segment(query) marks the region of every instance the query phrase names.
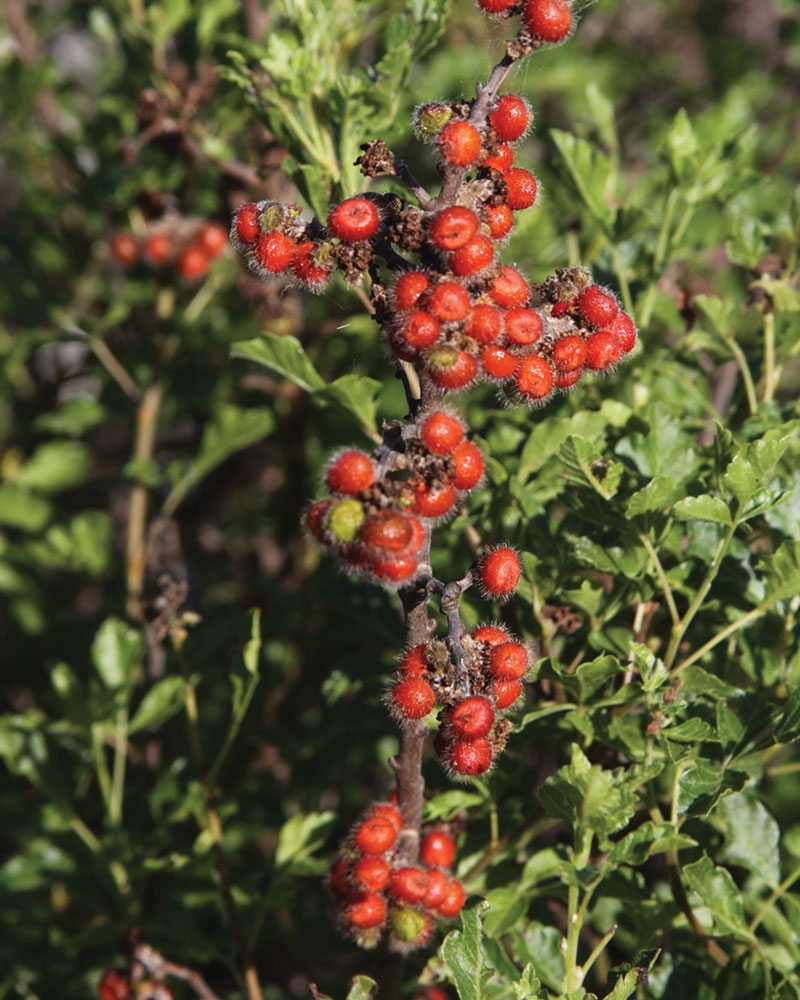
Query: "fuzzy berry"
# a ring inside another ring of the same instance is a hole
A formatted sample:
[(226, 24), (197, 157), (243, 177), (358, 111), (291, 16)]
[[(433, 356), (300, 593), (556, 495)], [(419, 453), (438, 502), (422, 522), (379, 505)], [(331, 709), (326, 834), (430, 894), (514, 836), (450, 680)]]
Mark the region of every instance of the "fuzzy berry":
[(246, 203), (239, 208), (235, 214), (234, 229), (235, 235), (242, 244), (250, 245), (255, 242), (261, 230), (259, 206), (254, 203)]
[(523, 12), (523, 19), (528, 30), (534, 39), (550, 43), (556, 43), (562, 41), (569, 33), (571, 26), (571, 13), (569, 3), (565, 0), (527, 0)]
[(423, 901), (427, 890), (428, 879), (427, 872), (415, 867), (406, 866), (395, 870), (391, 874), (389, 884), (389, 890), (392, 896), (401, 901), (411, 903), (418, 903)]
[(477, 233), (479, 222), (478, 218), (474, 212), (464, 206), (452, 206), (444, 209), (434, 216), (430, 224), (430, 232), (431, 240), (438, 249), (445, 251), (454, 251), (466, 245)]
[(502, 13), (508, 10), (516, 4), (519, 0), (478, 0), (478, 4), (481, 9), (488, 14), (495, 14)]
[(458, 880), (454, 879), (450, 882), (450, 887), (443, 903), (438, 907), (438, 911), (441, 916), (452, 919), (458, 915), (463, 907), (466, 897), (463, 887)]
[(613, 322), (619, 311), (618, 303), (614, 294), (596, 285), (590, 285), (582, 291), (577, 300), (577, 307), (582, 317), (589, 325), (600, 328), (605, 327)]
[(447, 515), (452, 509), (456, 500), (455, 490), (452, 485), (428, 486), (421, 482), (414, 490), (414, 498), (413, 509), (418, 515), (428, 518), (437, 518)]
[(328, 468), (326, 474), (326, 483), (331, 492), (352, 495), (367, 489), (375, 481), (375, 469), (371, 458), (365, 452), (355, 449), (349, 449), (336, 456)]
[(530, 124), (531, 116), (527, 102), (521, 97), (511, 94), (507, 94), (500, 97), (494, 109), (489, 116), (490, 123), (498, 137), (505, 142), (513, 142), (521, 138), (527, 130)]
[(258, 265), (270, 272), (275, 273), (283, 272), (290, 267), (295, 248), (295, 243), (291, 238), (276, 230), (272, 230), (261, 234), (256, 240), (253, 249), (254, 258)]
[(428, 665), (426, 656), (428, 645), (427, 643), (420, 643), (405, 653), (402, 658), (399, 665), (399, 670), (402, 677), (420, 677), (425, 675), (428, 670)]
[(470, 312), (471, 301), (469, 293), (460, 284), (445, 281), (437, 285), (428, 296), (427, 309), (438, 319), (444, 323), (458, 322), (466, 318)]
[(636, 344), (637, 334), (636, 328), (634, 322), (627, 313), (620, 311), (615, 317), (612, 323), (603, 331), (610, 333), (616, 340), (622, 352), (627, 353), (631, 351)]
[(460, 420), (448, 412), (438, 410), (429, 414), (424, 420), (420, 429), (420, 437), (427, 450), (435, 454), (445, 455), (450, 453), (464, 440), (464, 427)]
[(468, 336), (480, 344), (491, 344), (496, 342), (500, 337), (503, 331), (503, 314), (496, 308), (486, 304), (478, 304), (473, 309), (466, 324), (465, 331)]
[(580, 369), (585, 362), (587, 353), (586, 342), (579, 335), (568, 335), (561, 338), (554, 346), (552, 352), (552, 360), (559, 372), (571, 372)]
[(306, 516), (306, 524), (309, 531), (313, 538), (319, 542), (324, 544), (325, 540), (325, 531), (327, 514), (332, 504), (331, 499), (324, 499), (315, 502), (309, 507)]
[(481, 696), (471, 696), (463, 699), (454, 706), (449, 715), (449, 725), (453, 732), (460, 737), (471, 739), (488, 735), (494, 723), (494, 711), (488, 698)]
[(484, 166), (504, 174), (510, 169), (513, 163), (513, 151), (510, 145), (503, 143), (498, 145), (496, 152), (485, 157), (484, 162)]
[(479, 738), (474, 740), (464, 739), (455, 739), (447, 749), (447, 762), (452, 770), (458, 775), (471, 776), (482, 774), (489, 770), (493, 761), (493, 753), (491, 745), (486, 738)]
[(409, 346), (416, 350), (420, 350), (432, 346), (437, 340), (441, 333), (441, 324), (439, 320), (427, 311), (421, 310), (416, 310), (409, 315), (401, 331), (402, 340)]
[(600, 331), (589, 336), (586, 342), (587, 353), (586, 362), (586, 368), (596, 371), (601, 371), (609, 369), (619, 362), (622, 352), (621, 348), (617, 339), (612, 333)]
[(571, 389), (581, 379), (582, 371), (580, 368), (570, 372), (559, 372), (556, 377), (556, 388), (562, 390)]
[(228, 235), (225, 229), (217, 223), (209, 222), (202, 224), (195, 238), (198, 245), (202, 247), (210, 258), (216, 258), (222, 253), (227, 245), (228, 239)]
[(345, 242), (357, 242), (372, 238), (377, 232), (380, 225), (380, 216), (377, 208), (373, 202), (367, 198), (358, 196), (346, 200), (334, 207), (328, 215), (327, 224), (328, 228), (333, 235)]
[(529, 656), (527, 648), (523, 644), (513, 641), (508, 641), (492, 647), (489, 654), (489, 671), (496, 680), (520, 680), (525, 674), (529, 665)]
[(338, 856), (329, 870), (328, 882), (331, 891), (338, 899), (344, 899), (352, 895), (353, 890), (349, 880), (348, 862), (345, 857)]
[(361, 822), (356, 831), (354, 839), (354, 844), (357, 850), (363, 854), (376, 855), (383, 854), (393, 846), (397, 838), (398, 831), (392, 822), (386, 818), (378, 815), (369, 815)]
[(414, 996), (413, 1000), (450, 1000), (449, 994), (444, 990), (436, 986), (429, 986), (420, 991)]
[(484, 473), (484, 461), (481, 451), (473, 442), (463, 441), (453, 450), (451, 457), (455, 466), (455, 475), (452, 481), (453, 486), (459, 490), (472, 490), (480, 483)]
[(393, 803), (377, 803), (370, 808), (368, 815), (371, 817), (380, 817), (385, 819), (393, 825), (398, 833), (403, 828), (404, 822), (402, 814), (398, 807)]
[(504, 176), (507, 187), (506, 200), (511, 209), (515, 211), (527, 209), (535, 203), (538, 190), (537, 180), (531, 172), (521, 168), (511, 168)]
[(414, 113), (414, 127), (418, 137), (424, 140), (438, 134), (444, 126), (453, 116), (453, 111), (451, 107), (439, 102), (431, 102), (417, 106)]
[(446, 829), (436, 828), (423, 833), (420, 844), (420, 861), (428, 867), (437, 868), (449, 868), (454, 862), (456, 855), (456, 844)]
[[(144, 245), (144, 255), (152, 264), (161, 265), (167, 261), (172, 253), (173, 243), (170, 233), (163, 231), (158, 231), (150, 234), (147, 238)], [(227, 234), (223, 232), (225, 241), (227, 241)]]
[(470, 277), (480, 272), (490, 265), (494, 258), (494, 248), (490, 238), (479, 234), (461, 248), (450, 255), (449, 263), (453, 272), (462, 277)]
[(390, 916), (390, 923), (392, 936), (408, 948), (420, 947), (428, 940), (433, 926), (433, 920), (430, 915), (415, 908), (407, 906), (393, 907)]
[(425, 896), (422, 904), (429, 909), (436, 910), (444, 901), (450, 888), (451, 880), (445, 873), (434, 868), (428, 871), (428, 884)]
[(504, 599), (513, 593), (519, 582), (521, 575), (521, 568), (518, 556), (514, 550), (508, 546), (501, 545), (487, 552), (480, 561), (478, 569), (480, 583), (485, 593), (493, 599)]
[(298, 279), (308, 285), (314, 290), (320, 290), (329, 280), (331, 273), (331, 268), (325, 267), (319, 264), (314, 256), (320, 245), (311, 240), (298, 243), (294, 250), (291, 265), (292, 270)]
[(359, 540), (370, 549), (379, 549), (389, 553), (396, 553), (408, 550), (413, 538), (413, 531), (409, 517), (403, 512), (387, 508), (368, 515), (364, 522), (360, 533)]
[(326, 527), (334, 542), (345, 545), (355, 541), (365, 518), (364, 508), (360, 502), (351, 498), (343, 498), (331, 503), (326, 516)]
[(510, 233), (514, 224), (514, 218), (512, 209), (506, 202), (496, 206), (487, 205), (484, 210), (484, 215), (490, 231), (490, 235), (493, 240), (498, 240), (502, 239)]
[(539, 339), (543, 329), (543, 324), (539, 313), (529, 308), (512, 308), (505, 313), (505, 328), (507, 340), (512, 344), (523, 346), (531, 345)]
[(140, 254), (140, 249), (138, 240), (132, 235), (128, 233), (115, 233), (112, 237), (110, 243), (110, 251), (115, 260), (120, 264), (126, 267), (130, 267), (134, 265), (138, 262)]
[(509, 634), (507, 630), (501, 626), (488, 623), (475, 628), (471, 634), (472, 639), (485, 645), (490, 647), (509, 641)]
[(549, 363), (543, 358), (537, 355), (532, 354), (523, 358), (515, 375), (515, 385), (522, 398), (527, 402), (535, 403), (546, 399), (554, 388), (555, 378)]
[(494, 686), (494, 693), (497, 710), (506, 710), (515, 704), (523, 693), (523, 683), (519, 680), (496, 680)]
[(210, 261), (208, 256), (202, 248), (191, 243), (178, 257), (177, 266), (178, 273), (187, 280), (196, 280), (205, 276), (208, 270)]
[(369, 892), (382, 892), (389, 883), (391, 871), (388, 863), (381, 855), (364, 855), (354, 862), (351, 871), (351, 881), (357, 889)]
[(505, 265), (499, 271), (490, 288), (490, 296), (497, 305), (504, 307), (525, 306), (530, 298), (530, 290), (524, 276), (516, 269)]
[(390, 586), (398, 586), (409, 583), (419, 568), (416, 555), (411, 553), (402, 553), (397, 555), (389, 555), (369, 554), (369, 569), (380, 582)]
[(480, 356), (480, 363), (483, 370), (488, 376), (495, 379), (504, 380), (513, 376), (519, 365), (520, 358), (501, 346), (489, 345), (482, 350)]
[(476, 128), (466, 121), (451, 121), (443, 127), (439, 133), (438, 140), (441, 153), (445, 161), (452, 166), (459, 167), (467, 167), (476, 161), (481, 152), (481, 138)]
[(110, 969), (105, 972), (98, 986), (98, 994), (101, 1000), (126, 1000), (133, 996), (133, 990), (131, 982), (128, 976), (114, 969)]
[(380, 926), (385, 922), (387, 914), (387, 905), (385, 899), (380, 895), (374, 892), (361, 892), (354, 896), (344, 909), (344, 917), (348, 924), (354, 928), (362, 930)]
[(455, 350), (449, 348), (427, 353), (426, 358), (431, 369), (431, 378), (440, 387), (453, 390), (468, 387), (474, 380), (478, 371), (478, 364), (474, 357), (462, 350)]
[(435, 694), (432, 687), (422, 677), (405, 677), (394, 685), (391, 691), (391, 700), (392, 706), (401, 718), (411, 720), (421, 719), (431, 711), (435, 704)]
[(428, 277), (420, 271), (406, 271), (397, 278), (394, 290), (394, 299), (396, 308), (402, 311), (407, 311), (413, 309), (419, 298), (423, 295), (430, 285)]

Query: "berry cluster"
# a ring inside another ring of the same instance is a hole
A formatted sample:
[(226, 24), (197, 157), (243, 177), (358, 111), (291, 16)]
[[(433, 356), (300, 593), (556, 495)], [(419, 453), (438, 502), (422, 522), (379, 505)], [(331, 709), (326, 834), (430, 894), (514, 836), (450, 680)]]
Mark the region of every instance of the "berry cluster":
[(373, 805), (352, 829), (330, 871), (329, 882), (343, 928), (363, 947), (370, 948), (376, 946), (385, 933), (396, 951), (410, 951), (427, 943), (436, 918), (453, 919), (460, 913), (466, 898), (462, 884), (449, 873), (456, 857), (456, 844), (451, 830), (443, 824), (423, 829), (419, 849), (419, 865), (407, 865), (400, 849), (400, 839), (404, 824), (402, 815), (395, 804), (379, 803)]
[(110, 250), (113, 257), (118, 263), (126, 267), (132, 267), (141, 262), (153, 268), (173, 267), (183, 279), (196, 280), (205, 276), (212, 261), (221, 255), (226, 248), (228, 242), (226, 230), (218, 224), (210, 221), (181, 219), (174, 222), (158, 223), (140, 238), (128, 232), (116, 232), (110, 240)]
[(432, 523), (452, 513), (459, 499), (479, 484), (485, 467), (480, 449), (466, 438), (463, 421), (452, 411), (440, 407), (420, 414), (414, 423), (387, 429), (387, 441), (371, 456), (357, 449), (346, 449), (333, 457), (324, 477), (331, 496), (313, 503), (305, 517), (311, 536), (338, 556), (345, 568), (388, 586), (403, 586), (414, 580), (421, 568), (419, 557)]
[(101, 1000), (172, 1000), (173, 994), (169, 987), (162, 983), (138, 975), (134, 977), (126, 971), (114, 969), (109, 969), (104, 974), (98, 986), (98, 995)]

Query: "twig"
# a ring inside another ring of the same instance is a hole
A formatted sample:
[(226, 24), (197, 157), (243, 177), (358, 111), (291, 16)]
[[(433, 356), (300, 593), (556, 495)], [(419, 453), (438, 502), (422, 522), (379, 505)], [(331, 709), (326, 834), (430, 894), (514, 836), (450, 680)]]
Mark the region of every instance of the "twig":
[[(126, 562), (127, 614), (138, 623), (143, 620), (142, 598), (146, 563), (146, 525), (148, 498), (148, 488), (138, 481), (131, 490), (127, 529)], [(138, 464), (146, 463), (152, 460), (158, 419), (161, 405), (163, 390), (161, 384), (157, 383), (148, 387), (141, 398), (137, 412), (133, 460)]]
[(190, 968), (176, 964), (164, 958), (158, 951), (144, 942), (135, 944), (133, 955), (134, 960), (144, 967), (147, 973), (162, 981), (169, 976), (180, 980), (188, 984), (194, 991), (199, 1000), (219, 1000), (218, 996), (208, 985), (198, 972)]

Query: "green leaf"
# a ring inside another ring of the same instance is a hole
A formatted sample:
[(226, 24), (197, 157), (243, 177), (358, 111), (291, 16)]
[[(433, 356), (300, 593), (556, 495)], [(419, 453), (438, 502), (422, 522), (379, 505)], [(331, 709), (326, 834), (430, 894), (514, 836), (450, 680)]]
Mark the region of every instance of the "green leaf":
[(484, 1000), (484, 988), (489, 978), (490, 972), (484, 961), (481, 940), (481, 916), (488, 906), (487, 902), (480, 902), (462, 910), (461, 918), (462, 930), (451, 931), (446, 937), (440, 949), (440, 953), (458, 993), (460, 1000)]
[(458, 789), (453, 789), (430, 798), (424, 804), (424, 818), (426, 822), (432, 822), (441, 819), (448, 820), (463, 810), (480, 805), (484, 802), (484, 798), (476, 793)]
[(182, 709), (185, 702), (185, 685), (181, 677), (170, 676), (163, 678), (155, 683), (145, 695), (131, 721), (129, 727), (129, 732), (133, 733), (142, 729), (160, 725), (176, 714)]
[(641, 865), (652, 856), (672, 850), (678, 850), (688, 847), (696, 846), (696, 841), (690, 837), (678, 832), (675, 826), (669, 823), (658, 823), (647, 821), (635, 830), (627, 834), (613, 845), (608, 859), (615, 864)]
[(711, 812), (721, 797), (740, 790), (748, 779), (745, 773), (727, 768), (715, 761), (699, 758), (682, 768), (678, 781), (678, 791), (677, 808), (678, 814), (705, 815)]
[(561, 948), (563, 938), (560, 930), (553, 926), (547, 926), (537, 923), (531, 923), (523, 934), (514, 936), (514, 951), (519, 962), (530, 964), (536, 975), (545, 986), (558, 993), (564, 976), (564, 960)]
[(661, 732), (664, 738), (683, 743), (693, 744), (705, 741), (720, 742), (715, 730), (709, 723), (699, 717), (693, 717), (677, 725), (664, 728)]
[(377, 428), (376, 414), (377, 408), (377, 397), (382, 387), (379, 381), (353, 373), (338, 378), (318, 394), (318, 398), (325, 400), (328, 399), (336, 405), (352, 414), (367, 432), (375, 432)]
[(722, 931), (743, 940), (749, 940), (753, 937), (748, 930), (741, 895), (730, 873), (725, 869), (715, 865), (709, 856), (705, 855), (699, 860), (684, 867), (683, 873), (690, 888), (711, 912), (716, 926)]
[(586, 703), (596, 691), (603, 687), (615, 676), (620, 673), (624, 673), (625, 669), (618, 659), (608, 654), (604, 654), (591, 661), (581, 664), (574, 673), (577, 680), (579, 702)]
[(660, 511), (669, 506), (681, 490), (671, 477), (665, 476), (657, 476), (644, 487), (631, 495), (626, 504), (627, 513), (631, 517), (655, 511)]
[(80, 484), (87, 476), (91, 462), (91, 453), (85, 445), (76, 441), (53, 441), (40, 446), (14, 476), (14, 483), (24, 488), (44, 493), (56, 493)]
[(143, 656), (143, 645), (140, 633), (116, 618), (109, 618), (102, 624), (95, 637), (92, 647), (92, 659), (96, 670), (104, 685), (110, 689), (128, 688), (132, 685), (134, 669)]
[(540, 996), (541, 986), (540, 980), (536, 977), (533, 965), (529, 963), (525, 967), (519, 981), (510, 984), (515, 996), (516, 1000), (539, 1000)]
[(725, 525), (731, 525), (731, 516), (729, 508), (720, 498), (709, 495), (686, 497), (675, 504), (674, 513), (677, 518), (684, 521), (692, 520), (707, 521)]
[(306, 863), (314, 852), (324, 844), (327, 831), (334, 821), (336, 814), (330, 811), (319, 813), (297, 814), (286, 821), (280, 830), (275, 858), (275, 869), (301, 874), (307, 869)]
[(48, 522), (52, 514), (52, 509), (48, 501), (20, 487), (14, 483), (5, 483), (0, 486), (0, 525), (34, 533), (40, 531)]
[(689, 181), (694, 174), (696, 162), (700, 150), (700, 146), (686, 110), (682, 108), (677, 113), (665, 138), (665, 146), (671, 166), (677, 181)]
[(605, 996), (604, 1000), (626, 1000), (636, 992), (640, 983), (640, 972), (636, 969), (632, 969), (617, 979), (612, 991)]
[(745, 446), (742, 451), (731, 460), (723, 477), (724, 482), (739, 502), (740, 509), (746, 509), (759, 501), (759, 494), (766, 486), (774, 467), (783, 455), (790, 442), (791, 438), (787, 436), (770, 440), (760, 439)]
[(780, 833), (778, 824), (760, 800), (750, 793), (741, 793), (726, 797), (718, 806), (717, 815), (725, 825), (726, 842), (722, 857), (729, 863), (743, 867), (757, 875), (773, 889), (780, 881), (779, 847)]
[(610, 234), (614, 222), (615, 212), (613, 205), (611, 186), (613, 168), (610, 158), (586, 140), (557, 129), (552, 129), (550, 133), (556, 147), (567, 168), (571, 180), (577, 192), (589, 211), (605, 232)]
[(498, 938), (505, 934), (515, 926), (526, 914), (529, 900), (525, 895), (520, 893), (516, 886), (502, 886), (487, 893), (485, 897), (490, 909), (485, 913), (483, 928), (485, 934), (492, 938)]
[(349, 993), (348, 991), (346, 1000), (372, 1000), (376, 993), (378, 986), (377, 982), (368, 976), (362, 975), (354, 977)]
[(616, 495), (623, 470), (619, 463), (606, 461), (593, 442), (582, 436), (570, 435), (560, 450), (559, 457), (564, 467), (565, 479), (577, 485), (588, 486), (606, 500)]
[(765, 576), (765, 594), (764, 603), (769, 604), (790, 599), (800, 593), (800, 541), (787, 541), (774, 554), (764, 559), (762, 564)]
[(265, 332), (261, 337), (234, 343), (231, 349), (232, 356), (256, 362), (284, 377), (307, 392), (312, 392), (326, 388), (325, 381), (319, 374), (306, 354), (300, 342), (294, 337)]

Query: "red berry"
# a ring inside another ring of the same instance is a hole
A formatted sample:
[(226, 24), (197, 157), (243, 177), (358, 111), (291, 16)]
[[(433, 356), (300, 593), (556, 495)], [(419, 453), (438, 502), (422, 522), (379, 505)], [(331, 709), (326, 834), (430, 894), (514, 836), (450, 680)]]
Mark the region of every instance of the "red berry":
[(497, 308), (484, 304), (478, 304), (473, 309), (466, 324), (465, 331), (469, 337), (481, 344), (491, 344), (498, 340), (503, 330), (503, 318), (501, 313)]
[(422, 904), (429, 909), (437, 909), (445, 899), (450, 888), (451, 880), (444, 872), (433, 869), (428, 871), (428, 884), (426, 893)]
[(428, 310), (443, 323), (457, 322), (466, 318), (470, 311), (471, 301), (469, 294), (461, 285), (446, 281), (437, 285), (429, 295), (427, 305)]
[(450, 712), (449, 719), (449, 726), (457, 736), (470, 739), (485, 736), (490, 732), (494, 723), (494, 710), (488, 698), (481, 696), (470, 696), (457, 703)]
[(333, 894), (340, 899), (346, 898), (352, 895), (353, 890), (349, 880), (348, 865), (347, 860), (343, 857), (339, 855), (334, 862), (330, 870), (328, 878), (328, 883)]
[(510, 145), (506, 144), (500, 144), (497, 148), (496, 152), (487, 156), (484, 161), (484, 166), (496, 170), (504, 175), (511, 167), (513, 162), (513, 151)]
[(386, 556), (375, 554), (369, 556), (369, 568), (376, 577), (382, 582), (389, 585), (399, 585), (407, 582), (416, 574), (418, 567), (416, 555), (411, 553), (403, 553), (398, 555)]
[(441, 517), (449, 513), (454, 505), (456, 500), (455, 491), (452, 485), (445, 485), (437, 487), (429, 487), (421, 483), (415, 488), (413, 510), (421, 516), (428, 518), (436, 518)]
[[(169, 232), (163, 231), (151, 233), (145, 241), (144, 251), (145, 255), (153, 264), (160, 265), (167, 261), (172, 251), (172, 238)], [(227, 241), (227, 234), (223, 231), (225, 240)]]
[(491, 239), (482, 235), (478, 235), (460, 249), (451, 254), (449, 262), (452, 271), (462, 277), (468, 277), (476, 274), (483, 270), (491, 264), (494, 258), (494, 249)]
[(478, 0), (478, 4), (485, 13), (492, 14), (501, 13), (514, 6), (519, 0)]
[(370, 892), (381, 892), (389, 884), (390, 874), (390, 868), (388, 862), (380, 855), (366, 855), (354, 862), (351, 872), (351, 879), (354, 886), (358, 889)]
[(568, 35), (571, 25), (571, 14), (569, 4), (564, 0), (527, 0), (523, 12), (523, 19), (528, 30), (535, 39), (551, 43), (556, 43), (562, 40)]
[(391, 694), (392, 705), (401, 718), (412, 720), (420, 719), (429, 714), (435, 704), (435, 694), (432, 687), (422, 677), (406, 677), (395, 684), (392, 689)]
[(490, 647), (509, 641), (509, 632), (503, 627), (491, 624), (484, 624), (473, 630), (471, 637), (476, 641), (481, 642), (487, 646)]
[(414, 996), (413, 1000), (450, 1000), (449, 994), (444, 990), (435, 986), (425, 988)]
[(510, 206), (506, 202), (496, 206), (487, 205), (484, 210), (485, 217), (490, 230), (490, 235), (492, 239), (497, 240), (502, 239), (511, 232), (514, 222), (513, 212)]
[(475, 740), (457, 739), (452, 742), (447, 751), (447, 760), (452, 769), (458, 774), (467, 776), (481, 774), (485, 772), (491, 767), (493, 756), (491, 745), (486, 738), (479, 738)]
[(427, 872), (411, 866), (406, 866), (395, 870), (390, 874), (389, 891), (396, 899), (410, 903), (422, 902), (426, 894), (428, 882)]
[(526, 101), (517, 95), (507, 94), (500, 97), (494, 109), (489, 116), (489, 121), (498, 137), (507, 142), (516, 141), (524, 135), (530, 124), (530, 112)]
[(455, 476), (452, 481), (455, 488), (459, 490), (471, 490), (479, 484), (483, 476), (484, 470), (484, 463), (481, 451), (473, 442), (463, 441), (452, 451), (452, 458), (456, 468)]
[(276, 230), (272, 230), (261, 234), (256, 240), (254, 247), (254, 258), (260, 266), (273, 273), (282, 272), (290, 266), (294, 252), (295, 244), (293, 240), (284, 234)]
[(417, 350), (432, 346), (441, 335), (441, 325), (438, 319), (426, 311), (418, 310), (411, 313), (405, 323), (401, 335), (404, 341), (411, 347)]
[(464, 351), (456, 351), (451, 356), (447, 365), (431, 364), (431, 376), (433, 381), (442, 388), (453, 390), (466, 387), (472, 383), (478, 373), (478, 364), (474, 357)]
[(393, 846), (396, 840), (398, 831), (392, 822), (381, 816), (368, 816), (360, 824), (355, 834), (354, 843), (357, 850), (364, 854), (376, 855), (385, 853)]
[(445, 829), (432, 829), (423, 834), (420, 844), (420, 861), (427, 866), (435, 868), (449, 868), (454, 862), (456, 855), (456, 846), (454, 840)]
[(507, 186), (507, 202), (511, 209), (517, 211), (527, 209), (535, 203), (538, 189), (537, 180), (531, 172), (521, 168), (512, 168), (503, 176)]
[(496, 680), (494, 686), (494, 692), (496, 704), (498, 710), (504, 710), (510, 708), (521, 697), (523, 690), (523, 686), (521, 680)]
[(434, 411), (425, 418), (420, 429), (420, 438), (427, 449), (434, 454), (449, 455), (464, 438), (464, 427), (460, 420), (446, 411)]
[(627, 313), (620, 311), (614, 319), (610, 326), (604, 331), (610, 333), (616, 340), (622, 352), (627, 353), (632, 350), (636, 343), (637, 335), (636, 327), (631, 318)]
[(328, 228), (333, 235), (345, 242), (356, 242), (369, 239), (377, 233), (380, 223), (380, 216), (377, 208), (373, 202), (367, 198), (358, 196), (346, 200), (334, 207), (329, 214), (327, 221)]
[(309, 508), (306, 515), (306, 523), (309, 531), (314, 538), (319, 542), (324, 544), (326, 542), (325, 529), (326, 516), (332, 502), (330, 499), (322, 499), (312, 504)]
[(117, 262), (127, 267), (132, 266), (138, 262), (140, 252), (138, 240), (132, 235), (128, 233), (116, 233), (111, 237), (110, 246), (111, 253)]
[(613, 367), (620, 359), (622, 350), (616, 337), (611, 333), (600, 331), (589, 336), (586, 342), (587, 354), (586, 367), (592, 370), (599, 371)]
[(399, 665), (400, 674), (404, 677), (423, 676), (427, 673), (428, 667), (426, 656), (428, 643), (420, 643), (404, 654)]
[(552, 352), (552, 360), (559, 372), (570, 372), (581, 369), (585, 361), (587, 353), (586, 342), (579, 335), (568, 335), (561, 338), (554, 346)]
[(390, 553), (396, 553), (408, 550), (413, 536), (410, 520), (404, 512), (393, 510), (387, 508), (368, 515), (364, 522), (359, 535), (359, 540), (370, 549), (380, 549)]
[(571, 372), (562, 372), (557, 374), (556, 381), (556, 388), (564, 390), (572, 387), (580, 380), (582, 373), (582, 369), (577, 369)]
[(495, 599), (502, 599), (507, 597), (517, 588), (521, 575), (521, 568), (518, 556), (514, 550), (508, 546), (501, 545), (487, 552), (480, 561), (478, 569), (480, 582), (486, 594)]
[(205, 276), (208, 270), (209, 264), (209, 257), (201, 247), (191, 244), (181, 252), (178, 258), (177, 267), (179, 274), (184, 278), (188, 280), (196, 280)]
[(554, 374), (549, 364), (544, 358), (534, 354), (523, 357), (515, 376), (516, 387), (522, 397), (527, 401), (533, 402), (543, 400), (552, 392), (555, 382)]
[(223, 227), (216, 223), (210, 222), (206, 222), (200, 228), (195, 237), (196, 242), (202, 247), (210, 258), (216, 258), (221, 254), (227, 245), (228, 239), (228, 233)]
[[(437, 908), (440, 915), (446, 918), (455, 918), (460, 912), (463, 907), (466, 898), (464, 890), (460, 882), (454, 879), (451, 883), (447, 894), (442, 904)], [(479, 771), (469, 771), (464, 773), (482, 773)], [(486, 770), (488, 766), (481, 770)], [(486, 741), (478, 741), (482, 743)]]
[(530, 291), (526, 280), (518, 270), (512, 267), (505, 266), (500, 269), (491, 286), (490, 293), (491, 297), (496, 304), (503, 307), (525, 306), (530, 298)]
[(612, 323), (619, 311), (617, 299), (612, 293), (596, 285), (590, 285), (582, 291), (577, 300), (577, 307), (584, 320), (590, 325), (596, 327), (605, 327)]
[(371, 807), (368, 814), (370, 818), (377, 817), (385, 819), (393, 825), (398, 833), (403, 828), (404, 822), (402, 814), (396, 804), (390, 803), (377, 803)]
[(295, 246), (291, 263), (292, 269), (299, 280), (318, 290), (326, 284), (331, 274), (331, 268), (325, 267), (317, 263), (314, 255), (319, 245), (313, 241), (303, 241)]
[(394, 299), (396, 307), (403, 312), (412, 309), (420, 297), (427, 289), (430, 283), (428, 278), (424, 273), (417, 271), (408, 271), (398, 277), (394, 290)]
[(375, 480), (375, 469), (371, 458), (365, 452), (355, 449), (350, 449), (342, 452), (334, 458), (326, 473), (326, 483), (331, 492), (353, 495), (369, 488)]
[(98, 986), (98, 994), (101, 1000), (126, 1000), (133, 996), (132, 985), (128, 976), (114, 969), (110, 969), (105, 972)]
[(466, 121), (451, 121), (442, 128), (438, 136), (439, 147), (443, 157), (448, 164), (457, 167), (467, 167), (477, 159), (481, 150), (481, 138), (476, 128)]
[(508, 641), (492, 647), (489, 654), (489, 669), (493, 677), (498, 680), (520, 680), (526, 673), (529, 663), (528, 651), (523, 644), (513, 641)]
[(235, 215), (234, 232), (242, 244), (249, 245), (255, 242), (261, 230), (259, 205), (252, 203), (246, 203), (239, 208)]
[(475, 213), (466, 207), (458, 206), (451, 206), (441, 211), (432, 218), (430, 225), (430, 233), (433, 244), (439, 249), (445, 251), (454, 251), (466, 245), (477, 233), (479, 221)]
[(556, 302), (551, 309), (551, 313), (554, 318), (559, 318), (569, 312), (574, 306), (575, 300)]
[(520, 359), (505, 348), (500, 346), (490, 345), (481, 350), (480, 359), (481, 366), (486, 374), (493, 378), (504, 380), (513, 376), (519, 365)]
[(514, 308), (508, 310), (505, 315), (505, 328), (507, 340), (513, 344), (526, 346), (535, 343), (539, 338), (543, 329), (543, 324), (539, 313), (529, 308)]
[(372, 892), (360, 892), (345, 906), (344, 917), (351, 926), (358, 929), (367, 929), (378, 926), (384, 923), (387, 915), (387, 905), (385, 899), (379, 894)]

